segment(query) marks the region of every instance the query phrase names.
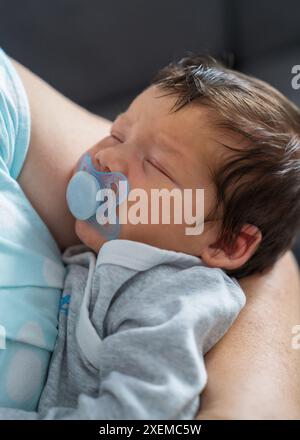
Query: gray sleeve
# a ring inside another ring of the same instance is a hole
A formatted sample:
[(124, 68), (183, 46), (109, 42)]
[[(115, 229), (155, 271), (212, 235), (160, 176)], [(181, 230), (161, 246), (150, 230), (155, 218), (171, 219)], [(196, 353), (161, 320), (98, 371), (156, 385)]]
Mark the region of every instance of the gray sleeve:
[(206, 384), (207, 376), (204, 361), (204, 355), (224, 334), (237, 316), (244, 304), (245, 298), (241, 289), (220, 270), (202, 268), (183, 270), (142, 290), (135, 289), (133, 284), (128, 291), (124, 291), (112, 305), (107, 321), (108, 336), (102, 342), (100, 356), (99, 387), (99, 397), (93, 398), (81, 393), (76, 409), (53, 407), (45, 415), (17, 411), (14, 416), (11, 410), (0, 411), (0, 418), (86, 419), (110, 420), (115, 419), (192, 419), (196, 416), (199, 406), (199, 396)]

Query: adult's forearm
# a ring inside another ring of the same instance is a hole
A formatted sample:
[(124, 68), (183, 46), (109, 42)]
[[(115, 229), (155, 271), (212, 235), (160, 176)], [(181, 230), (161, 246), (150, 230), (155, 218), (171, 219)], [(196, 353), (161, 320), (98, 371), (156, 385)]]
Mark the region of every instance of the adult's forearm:
[(248, 277), (240, 281), (246, 294), (247, 303), (237, 320), (228, 332), (222, 339), (206, 356), (206, 364), (208, 372), (208, 384), (202, 395), (199, 419), (300, 419), (300, 350), (293, 349), (291, 343), (293, 326), (300, 323), (300, 290), (298, 266), (291, 252), (287, 252), (277, 263), (272, 270), (264, 275)]

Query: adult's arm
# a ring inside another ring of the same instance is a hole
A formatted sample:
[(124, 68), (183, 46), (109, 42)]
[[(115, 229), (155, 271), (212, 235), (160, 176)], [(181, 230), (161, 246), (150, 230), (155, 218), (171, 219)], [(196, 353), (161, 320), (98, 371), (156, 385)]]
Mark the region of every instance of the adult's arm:
[(276, 264), (272, 270), (261, 276), (256, 275), (241, 279), (241, 285), (246, 293), (247, 303), (235, 323), (221, 340), (213, 348), (206, 356), (206, 365), (208, 372), (208, 381), (207, 386), (202, 395), (202, 404), (198, 418), (203, 419), (300, 419), (300, 350), (292, 349), (292, 327), (300, 323), (300, 287), (298, 266), (291, 252), (287, 252)]
[[(291, 350), (292, 325), (300, 324), (300, 291), (297, 268), (293, 258), (289, 252), (285, 257), (280, 260), (269, 274), (259, 277), (255, 276), (243, 280), (242, 284), (247, 296), (247, 303), (243, 311), (228, 333), (206, 356), (206, 363), (208, 371), (208, 384), (202, 398), (202, 406), (199, 414), (199, 418), (289, 418), (298, 418), (300, 414), (300, 351)], [(88, 112), (64, 97), (54, 89), (19, 63), (12, 61), (24, 84), (29, 99), (32, 126), (29, 151), (19, 179), (19, 183), (47, 225), (62, 249), (77, 242), (74, 230), (74, 221), (67, 209), (65, 195), (68, 178), (77, 160), (86, 149), (108, 134), (111, 122)]]
[(79, 157), (91, 146), (109, 134), (111, 122), (87, 111), (62, 95), (40, 78), (15, 60), (10, 59), (21, 78), (28, 96), (31, 116), (31, 133), (29, 149), (24, 165), (18, 179), (20, 185), (36, 210), (47, 225), (62, 250), (68, 246), (79, 242), (74, 230), (74, 220), (67, 207), (65, 194), (68, 181)]

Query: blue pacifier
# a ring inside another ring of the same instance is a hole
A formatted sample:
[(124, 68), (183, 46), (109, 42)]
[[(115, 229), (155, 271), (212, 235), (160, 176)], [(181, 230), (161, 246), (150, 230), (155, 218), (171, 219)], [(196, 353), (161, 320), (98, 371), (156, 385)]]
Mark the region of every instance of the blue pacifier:
[(78, 170), (71, 179), (68, 185), (66, 195), (68, 206), (74, 217), (80, 220), (86, 221), (98, 229), (100, 233), (110, 240), (119, 236), (120, 228), (119, 219), (114, 212), (113, 222), (109, 222), (107, 216), (105, 215), (108, 210), (107, 197), (105, 202), (99, 191), (103, 190), (103, 194), (107, 195), (111, 189), (110, 195), (114, 195), (115, 206), (111, 207), (114, 209), (126, 199), (129, 191), (127, 178), (121, 173), (117, 172), (98, 172), (93, 165), (90, 155), (85, 153), (79, 162)]

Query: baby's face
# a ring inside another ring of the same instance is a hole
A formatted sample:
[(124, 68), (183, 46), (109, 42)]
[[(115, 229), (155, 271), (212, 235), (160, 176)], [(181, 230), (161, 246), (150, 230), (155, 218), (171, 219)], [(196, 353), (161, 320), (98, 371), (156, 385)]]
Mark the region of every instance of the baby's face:
[[(175, 224), (171, 208), (170, 224), (162, 224), (162, 214), (158, 224), (151, 224), (151, 189), (165, 189), (170, 191), (176, 188), (180, 190), (192, 189), (194, 204), (196, 188), (204, 188), (204, 219), (215, 204), (215, 189), (210, 174), (210, 169), (216, 167), (224, 152), (222, 142), (227, 143), (223, 136), (215, 130), (212, 123), (212, 110), (192, 103), (173, 113), (169, 112), (177, 98), (173, 96), (161, 96), (167, 93), (155, 86), (151, 86), (135, 98), (127, 110), (116, 118), (111, 128), (111, 134), (88, 150), (94, 165), (99, 171), (120, 172), (127, 177), (130, 189), (142, 189), (148, 194), (148, 224), (122, 224), (119, 238), (143, 242), (161, 248), (178, 251), (200, 256), (202, 247), (205, 243), (206, 229), (216, 228), (216, 235), (220, 222), (216, 220), (204, 223), (204, 231), (198, 235), (186, 235), (187, 223)], [(76, 220), (76, 232), (82, 241), (97, 252), (107, 239), (87, 223)], [(127, 210), (137, 202), (128, 202)], [(124, 205), (119, 206), (119, 216)]]

